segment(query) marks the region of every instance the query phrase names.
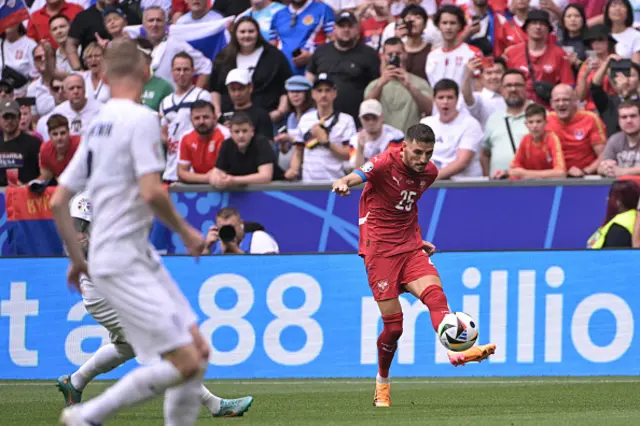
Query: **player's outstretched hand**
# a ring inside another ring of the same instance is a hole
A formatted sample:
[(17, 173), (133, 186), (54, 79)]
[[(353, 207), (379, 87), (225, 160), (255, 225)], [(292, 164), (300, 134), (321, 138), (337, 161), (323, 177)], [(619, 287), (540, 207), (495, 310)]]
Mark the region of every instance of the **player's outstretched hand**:
[(88, 275), (88, 267), (86, 261), (79, 264), (76, 264), (72, 262), (69, 266), (67, 274), (68, 286), (71, 291), (77, 291), (81, 294), (80, 279), (81, 275)]
[(423, 249), (429, 257), (436, 253), (436, 249), (435, 245), (427, 241), (423, 241)]
[(341, 179), (339, 179), (333, 183), (332, 190), (332, 191), (341, 196), (347, 196), (350, 194), (350, 190), (347, 184)]
[(181, 237), (186, 248), (189, 254), (197, 259), (202, 253), (205, 247), (205, 240), (199, 231), (198, 231), (190, 225), (186, 225), (186, 229), (181, 233)]

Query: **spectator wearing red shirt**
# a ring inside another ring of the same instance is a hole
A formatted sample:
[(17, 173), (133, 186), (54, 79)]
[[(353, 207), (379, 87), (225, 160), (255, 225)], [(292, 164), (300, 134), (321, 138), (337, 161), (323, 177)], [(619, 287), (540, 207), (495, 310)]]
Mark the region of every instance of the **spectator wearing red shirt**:
[(224, 127), (217, 125), (217, 116), (211, 103), (203, 100), (197, 100), (191, 106), (191, 120), (194, 130), (183, 136), (180, 142), (178, 167), (177, 171), (179, 182), (197, 184), (195, 183), (205, 184), (209, 182), (209, 174), (215, 167), (220, 148), (224, 140), (230, 136), (230, 132)]
[(46, 5), (40, 9), (32, 13), (27, 29), (27, 36), (38, 42), (45, 40), (49, 41), (56, 50), (58, 45), (51, 35), (49, 28), (49, 22), (52, 17), (60, 14), (66, 16), (71, 22), (75, 18), (77, 14), (83, 11), (82, 7), (76, 4), (68, 3), (63, 0), (46, 0)]
[(595, 113), (577, 109), (577, 98), (573, 88), (564, 84), (559, 84), (553, 89), (551, 102), (554, 112), (550, 113), (548, 117), (547, 130), (552, 131), (560, 138), (563, 152), (565, 158), (568, 175), (574, 177), (580, 177), (596, 173), (607, 138), (604, 124)]
[(529, 104), (525, 110), (526, 127), (530, 132), (522, 138), (517, 151), (508, 171), (496, 171), (494, 178), (501, 178), (508, 175), (512, 180), (525, 179), (550, 179), (566, 177), (566, 168), (560, 140), (555, 133), (545, 130), (547, 124), (545, 108), (537, 104)]
[(587, 26), (591, 27), (597, 24), (602, 24), (604, 21), (604, 16), (603, 12), (607, 3), (607, 0), (571, 0), (569, 4), (577, 4), (581, 5), (584, 9), (586, 14), (587, 20)]
[(41, 145), (39, 158), (40, 164), (40, 175), (37, 180), (47, 182), (60, 176), (71, 160), (80, 143), (80, 136), (70, 136), (69, 122), (67, 118), (59, 114), (53, 114), (47, 121), (48, 132), (50, 140)]
[(507, 41), (504, 27), (507, 23), (506, 18), (495, 11), (489, 0), (472, 0), (474, 1), (462, 7), (467, 21), (467, 25), (460, 35), (462, 40), (480, 49), (484, 56), (501, 56), (510, 43)]
[[(533, 71), (536, 82), (542, 82), (554, 85), (561, 83), (574, 86), (575, 80), (571, 65), (566, 59), (564, 50), (557, 45), (548, 43), (548, 38), (552, 29), (547, 12), (542, 10), (531, 10), (524, 25), (524, 29), (528, 36), (528, 42), (507, 48), (504, 55), (507, 62), (507, 67), (522, 70), (527, 76), (527, 88), (528, 98), (547, 107), (549, 106), (549, 99), (541, 99), (534, 90), (533, 77), (530, 72), (530, 67)], [(531, 67), (528, 65), (527, 54), (530, 59)]]
[(377, 51), (381, 46), (383, 33), (386, 27), (393, 19), (390, 14), (389, 6), (389, 2), (365, 2), (360, 13), (361, 16), (365, 15), (371, 8), (373, 12), (368, 18), (364, 19), (360, 22), (361, 34), (361, 38), (363, 42)]
[(527, 36), (522, 28), (530, 10), (530, 0), (512, 0), (510, 8), (505, 14), (507, 21), (504, 25), (503, 28), (505, 39), (508, 45), (516, 44), (527, 41)]

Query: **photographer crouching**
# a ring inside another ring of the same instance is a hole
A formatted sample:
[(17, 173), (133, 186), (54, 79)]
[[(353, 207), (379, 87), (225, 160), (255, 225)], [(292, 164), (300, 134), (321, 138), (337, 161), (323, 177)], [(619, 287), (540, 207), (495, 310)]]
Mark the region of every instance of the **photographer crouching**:
[(268, 234), (260, 224), (253, 222), (244, 222), (242, 219), (238, 210), (232, 207), (225, 207), (218, 212), (216, 216), (216, 224), (210, 227), (206, 237), (203, 255), (214, 254), (275, 254), (279, 253), (279, 248), (277, 243), (272, 236)]

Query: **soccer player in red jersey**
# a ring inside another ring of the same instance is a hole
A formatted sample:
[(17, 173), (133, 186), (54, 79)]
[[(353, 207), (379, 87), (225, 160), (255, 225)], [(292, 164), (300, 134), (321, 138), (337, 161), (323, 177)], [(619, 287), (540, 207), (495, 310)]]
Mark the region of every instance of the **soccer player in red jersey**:
[[(380, 407), (390, 407), (390, 388), (389, 369), (403, 329), (403, 315), (399, 299), (401, 293), (408, 292), (418, 298), (428, 307), (433, 327), (435, 331), (449, 310), (438, 273), (429, 258), (435, 251), (435, 245), (422, 240), (416, 203), (438, 175), (438, 170), (430, 160), (434, 150), (435, 138), (433, 130), (428, 125), (418, 124), (408, 128), (402, 147), (388, 150), (374, 157), (360, 168), (333, 183), (333, 191), (342, 197), (350, 194), (350, 188), (365, 182), (365, 187), (360, 199), (359, 212), (360, 237), (359, 254), (364, 260), (370, 286), (381, 313), (383, 322), (383, 329), (378, 339), (378, 371), (373, 405)], [(475, 346), (463, 352), (449, 352), (449, 360), (456, 366), (485, 359), (495, 352), (495, 344)]]

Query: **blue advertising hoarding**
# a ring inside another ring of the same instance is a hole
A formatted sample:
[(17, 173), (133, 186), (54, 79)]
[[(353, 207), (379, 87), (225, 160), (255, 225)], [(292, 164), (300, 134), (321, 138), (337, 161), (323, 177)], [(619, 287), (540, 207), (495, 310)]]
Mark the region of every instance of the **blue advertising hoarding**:
[[(440, 248), (446, 250), (516, 250), (551, 248), (577, 249), (584, 248), (587, 240), (603, 220), (609, 186), (596, 183), (592, 185), (568, 186), (503, 186), (439, 187), (428, 190), (419, 202), (419, 221), (424, 238), (434, 242)], [(214, 222), (217, 211), (225, 206), (233, 206), (239, 210), (244, 220), (260, 222), (278, 241), (281, 253), (320, 252), (356, 252), (358, 240), (358, 203), (361, 190), (354, 190), (350, 197), (341, 198), (326, 189), (222, 192), (172, 192), (171, 196), (180, 212), (193, 225), (205, 234)], [(62, 255), (62, 248), (53, 226), (39, 221), (6, 222), (6, 213), (3, 208), (0, 220), (0, 247), (2, 255)], [(152, 235), (152, 241), (160, 251), (172, 254), (184, 254), (185, 250), (178, 237), (157, 226)], [(55, 240), (48, 245), (33, 236)], [(0, 200), (1, 208), (5, 200)]]
[[(467, 312), (479, 321), (480, 343), (495, 342), (499, 347), (490, 361), (457, 369), (449, 365), (444, 351), (437, 342), (426, 309), (419, 301), (403, 296), (404, 330), (392, 369), (392, 375), (412, 377), (570, 375), (632, 375), (640, 373), (640, 343), (636, 337), (635, 318), (640, 309), (640, 251), (543, 251), (531, 252), (437, 253), (433, 259), (441, 274), (451, 309)], [(217, 256), (202, 258), (198, 264), (188, 257), (166, 257), (165, 262), (199, 316), (200, 331), (213, 347), (207, 378), (276, 378), (373, 377), (376, 372), (376, 341), (382, 322), (367, 285), (362, 260), (354, 255), (282, 255), (278, 256)], [(0, 259), (0, 379), (50, 379), (70, 372), (86, 361), (102, 342), (108, 342), (108, 334), (87, 315), (78, 295), (68, 293), (64, 279), (67, 259), (52, 258), (46, 259)], [(132, 361), (105, 376), (117, 379), (137, 364)]]

